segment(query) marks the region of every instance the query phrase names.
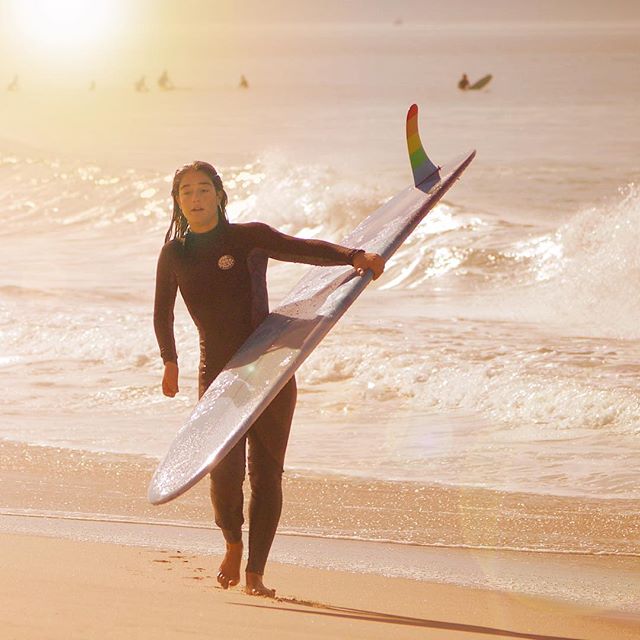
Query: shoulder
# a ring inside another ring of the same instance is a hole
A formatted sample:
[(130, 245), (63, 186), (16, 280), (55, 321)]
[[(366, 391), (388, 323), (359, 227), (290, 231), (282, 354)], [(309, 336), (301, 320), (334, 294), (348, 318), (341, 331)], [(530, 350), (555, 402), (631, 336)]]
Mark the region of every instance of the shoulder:
[(238, 223), (230, 224), (229, 228), (234, 237), (238, 238), (239, 240), (249, 242), (253, 244), (258, 243), (262, 240), (272, 237), (275, 232), (273, 228), (266, 224), (261, 222), (250, 222), (246, 223)]
[(160, 252), (159, 260), (164, 261), (171, 261), (181, 253), (182, 253), (184, 246), (184, 240), (172, 239), (164, 244)]
[(254, 222), (241, 223), (237, 223), (229, 224), (229, 227), (233, 233), (242, 234), (251, 234), (269, 232), (273, 231), (273, 228), (263, 222), (253, 221)]

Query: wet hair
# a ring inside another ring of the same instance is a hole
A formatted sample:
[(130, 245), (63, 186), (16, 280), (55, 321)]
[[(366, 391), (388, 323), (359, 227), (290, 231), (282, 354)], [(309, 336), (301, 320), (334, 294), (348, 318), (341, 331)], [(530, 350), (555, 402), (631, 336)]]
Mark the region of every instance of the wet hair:
[(223, 186), (222, 180), (214, 167), (209, 163), (202, 161), (194, 161), (179, 168), (174, 175), (171, 193), (173, 200), (173, 210), (171, 222), (165, 237), (165, 243), (173, 239), (183, 239), (187, 233), (189, 227), (188, 222), (181, 210), (178, 201), (178, 195), (181, 181), (183, 177), (187, 172), (192, 170), (201, 172), (206, 174), (211, 180), (217, 193), (221, 194), (221, 200), (218, 209), (218, 224), (228, 224), (228, 220), (226, 216), (226, 206), (228, 201), (228, 197)]

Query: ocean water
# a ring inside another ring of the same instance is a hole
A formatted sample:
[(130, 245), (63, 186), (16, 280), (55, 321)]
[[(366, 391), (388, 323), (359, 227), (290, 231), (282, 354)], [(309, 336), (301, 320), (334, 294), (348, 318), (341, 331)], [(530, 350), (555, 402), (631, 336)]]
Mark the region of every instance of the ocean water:
[[(213, 162), (224, 176), (231, 221), (262, 220), (290, 234), (340, 241), (359, 221), (411, 181), (404, 139), (404, 117), (412, 101), (421, 105), (421, 137), (433, 160), (442, 163), (474, 147), (479, 155), (463, 177), (388, 263), (385, 277), (373, 283), (300, 370), (298, 407), (286, 466), (297, 474), (399, 482), (417, 489), (435, 486), (574, 497), (577, 509), (596, 500), (627, 501), (640, 499), (640, 252), (640, 88), (636, 81), (640, 60), (640, 25), (442, 26), (318, 26), (301, 33), (290, 27), (221, 31), (216, 39), (199, 44), (196, 69), (178, 58), (172, 71), (178, 90), (137, 94), (111, 76), (89, 94), (78, 77), (58, 87), (23, 84), (22, 92), (0, 95), (0, 231), (4, 266), (0, 275), (0, 438), (66, 448), (161, 457), (196, 400), (197, 335), (184, 307), (178, 303), (176, 330), (181, 370), (181, 394), (173, 400), (160, 392), (161, 365), (151, 323), (155, 264), (169, 220), (171, 176), (176, 167), (197, 157)], [(272, 262), (268, 279), (273, 307), (302, 276), (306, 267)], [(462, 71), (473, 79), (491, 71), (495, 78), (485, 91), (462, 93), (455, 86)], [(241, 71), (249, 77), (249, 91), (234, 87)], [(400, 528), (384, 537), (404, 541)], [(598, 552), (600, 541), (594, 537), (588, 549)]]

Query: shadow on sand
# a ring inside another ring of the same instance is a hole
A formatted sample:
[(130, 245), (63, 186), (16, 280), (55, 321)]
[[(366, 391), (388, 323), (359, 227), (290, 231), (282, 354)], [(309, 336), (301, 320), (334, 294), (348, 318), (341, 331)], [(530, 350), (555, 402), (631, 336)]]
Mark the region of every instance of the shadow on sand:
[(233, 603), (234, 605), (279, 610), (308, 614), (377, 622), (399, 625), (456, 631), (512, 638), (535, 640), (580, 640), (575, 638), (534, 634), (480, 626), (415, 618), (384, 613), (333, 606), (290, 598), (276, 597), (276, 601), (282, 603), (310, 607), (315, 610), (305, 609), (298, 609), (289, 607), (285, 609), (267, 604)]

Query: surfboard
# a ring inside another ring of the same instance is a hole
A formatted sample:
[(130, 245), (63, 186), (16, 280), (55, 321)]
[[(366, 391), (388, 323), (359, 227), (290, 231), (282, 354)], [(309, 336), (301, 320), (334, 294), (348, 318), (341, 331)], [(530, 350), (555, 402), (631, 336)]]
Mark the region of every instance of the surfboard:
[[(279, 306), (271, 312), (239, 349), (207, 390), (184, 425), (180, 428), (167, 453), (155, 471), (148, 488), (148, 500), (154, 504), (165, 503), (181, 495), (211, 471), (243, 436), (263, 411), (290, 379), (298, 368), (372, 280), (371, 270), (359, 277), (351, 266), (318, 267), (311, 268)], [(398, 194), (365, 219), (342, 241), (343, 245), (381, 254), (387, 261), (427, 214), (451, 187), (474, 158), (474, 150), (442, 168), (432, 163), (425, 152), (418, 131), (418, 106), (412, 105), (408, 112), (406, 127), (408, 149), (415, 183)]]
[(488, 74), (471, 85), (466, 90), (478, 90), (483, 88), (490, 82), (492, 78), (492, 74)]

